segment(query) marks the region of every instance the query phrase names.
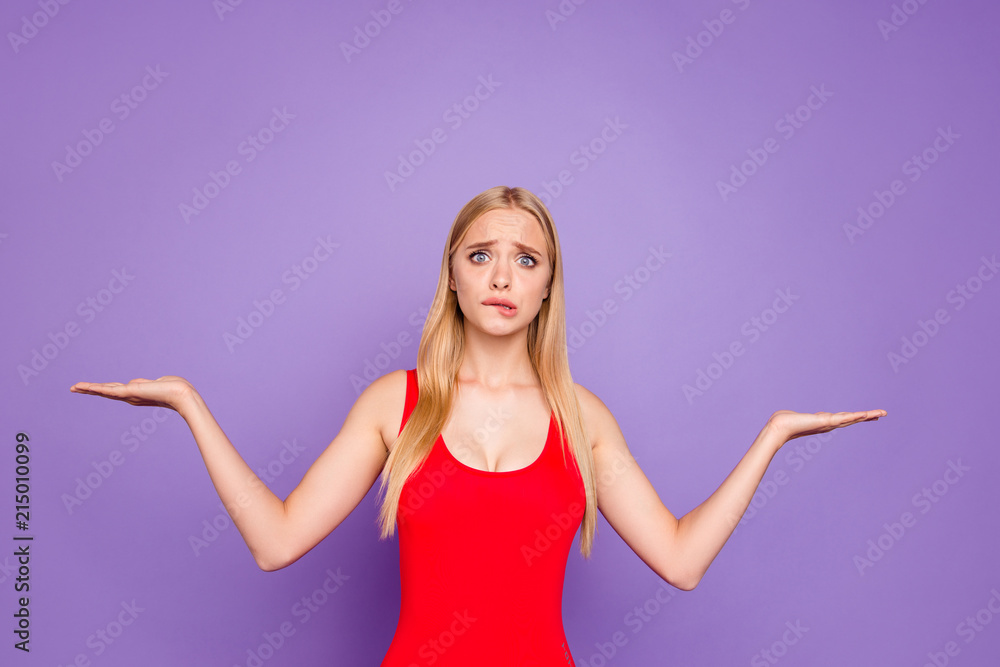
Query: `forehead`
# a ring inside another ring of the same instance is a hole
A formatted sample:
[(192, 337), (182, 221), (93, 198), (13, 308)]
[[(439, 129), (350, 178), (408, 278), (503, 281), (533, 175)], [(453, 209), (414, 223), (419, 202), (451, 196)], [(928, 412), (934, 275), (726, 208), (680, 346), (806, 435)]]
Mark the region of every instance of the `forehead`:
[(486, 240), (504, 240), (517, 241), (534, 247), (541, 251), (545, 250), (545, 238), (540, 224), (534, 216), (520, 209), (493, 209), (483, 214), (470, 225), (465, 240), (465, 244)]

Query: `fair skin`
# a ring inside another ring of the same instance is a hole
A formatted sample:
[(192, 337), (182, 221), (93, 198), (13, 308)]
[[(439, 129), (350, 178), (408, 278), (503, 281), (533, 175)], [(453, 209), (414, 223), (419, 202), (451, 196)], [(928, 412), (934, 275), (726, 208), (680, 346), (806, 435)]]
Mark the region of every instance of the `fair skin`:
[[(461, 463), (484, 470), (505, 471), (526, 467), (540, 455), (550, 414), (527, 354), (527, 329), (547, 296), (552, 269), (540, 223), (520, 209), (494, 209), (476, 219), (453, 257), (450, 281), (465, 320), (465, 353), (458, 372), (452, 410), (441, 433), (448, 448)], [(350, 410), (339, 433), (307, 471), (301, 482), (283, 501), (271, 492), (238, 454), (192, 385), (179, 376), (132, 380), (129, 384), (77, 382), (70, 391), (107, 397), (137, 405), (160, 406), (176, 410), (188, 423), (215, 487), (260, 568), (271, 572), (295, 562), (335, 529), (362, 500), (378, 478), (399, 431), (406, 389), (406, 371), (399, 370), (386, 374), (367, 387)], [(776, 452), (789, 440), (884, 417), (886, 410), (804, 413), (780, 410), (771, 415), (737, 466), (705, 501), (678, 519), (668, 510), (630, 452), (615, 418), (601, 400), (579, 384), (575, 385), (594, 458), (598, 509), (617, 533), (648, 566), (667, 582), (686, 591), (695, 587), (731, 535)], [(513, 417), (492, 420), (489, 437), (475, 436), (477, 427), (496, 414)], [(510, 311), (485, 303), (501, 298), (516, 307)]]

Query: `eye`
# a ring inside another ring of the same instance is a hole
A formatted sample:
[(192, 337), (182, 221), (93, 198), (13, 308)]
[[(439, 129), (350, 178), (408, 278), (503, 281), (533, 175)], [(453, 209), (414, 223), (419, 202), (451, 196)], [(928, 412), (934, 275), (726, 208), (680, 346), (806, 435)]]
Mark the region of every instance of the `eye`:
[[(529, 254), (524, 254), (516, 260), (524, 267), (528, 268), (536, 266), (538, 262), (537, 258)], [(485, 260), (481, 261), (474, 259), (480, 255), (488, 258), (488, 254), (484, 251), (480, 250), (476, 250), (471, 252), (467, 257), (475, 263), (480, 264), (485, 263)], [(529, 264), (521, 261), (526, 259), (529, 260)]]

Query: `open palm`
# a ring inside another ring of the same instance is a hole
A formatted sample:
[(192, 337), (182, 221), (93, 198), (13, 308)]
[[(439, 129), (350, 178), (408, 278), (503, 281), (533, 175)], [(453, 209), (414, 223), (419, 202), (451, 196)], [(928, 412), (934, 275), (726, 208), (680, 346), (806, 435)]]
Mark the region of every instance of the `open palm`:
[(768, 422), (767, 427), (783, 442), (800, 437), (822, 433), (865, 421), (874, 421), (887, 415), (887, 411), (880, 409), (865, 411), (831, 413), (827, 412), (807, 413), (800, 413), (788, 410), (779, 410), (772, 415)]
[(116, 382), (104, 383), (78, 382), (70, 388), (71, 392), (100, 396), (129, 403), (138, 406), (156, 406), (176, 410), (181, 401), (193, 391), (192, 385), (180, 376), (163, 376), (154, 380), (136, 378), (125, 384)]

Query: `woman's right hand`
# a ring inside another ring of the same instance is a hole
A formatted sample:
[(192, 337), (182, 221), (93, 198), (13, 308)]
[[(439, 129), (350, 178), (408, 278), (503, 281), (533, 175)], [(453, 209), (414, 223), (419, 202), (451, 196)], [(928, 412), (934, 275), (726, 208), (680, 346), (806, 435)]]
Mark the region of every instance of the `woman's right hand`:
[(169, 408), (178, 411), (179, 406), (196, 393), (194, 387), (184, 378), (177, 376), (163, 376), (154, 380), (136, 378), (125, 384), (116, 382), (104, 383), (78, 382), (70, 388), (70, 392), (100, 396), (129, 403), (138, 406), (153, 406)]

